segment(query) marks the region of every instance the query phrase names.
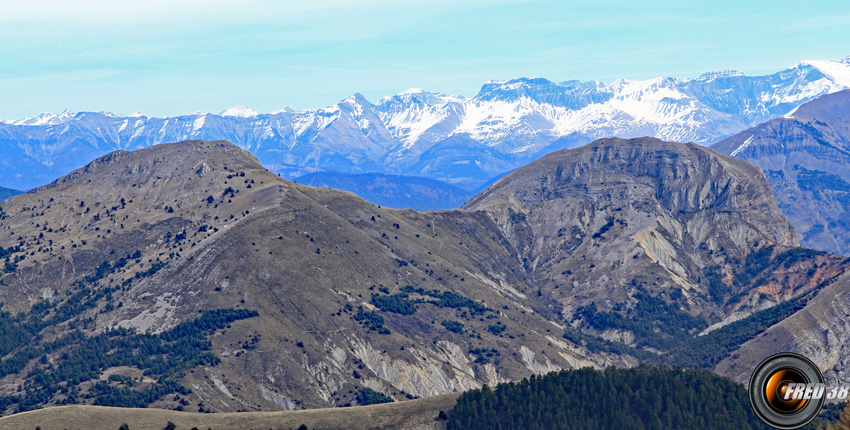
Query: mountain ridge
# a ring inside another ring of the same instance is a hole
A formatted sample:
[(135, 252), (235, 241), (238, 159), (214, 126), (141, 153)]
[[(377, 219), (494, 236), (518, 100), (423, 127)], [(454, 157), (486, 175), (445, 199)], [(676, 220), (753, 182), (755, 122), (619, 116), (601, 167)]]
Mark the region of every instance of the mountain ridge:
[(345, 191), (295, 184), (263, 168), (255, 155), (226, 141), (188, 141), (108, 154), (42, 188), (4, 200), (0, 217), (0, 250), (6, 258), (0, 281), (3, 362), (0, 368), (0, 407), (9, 411), (72, 403), (228, 412), (355, 405), (378, 394), (396, 400), (456, 392), (562, 369), (635, 365), (649, 357), (657, 357), (736, 313), (742, 316), (805, 294), (840, 269), (843, 258), (798, 250), (791, 225), (780, 215), (759, 168), (699, 146), (645, 138), (629, 140), (603, 139), (581, 148), (558, 152), (503, 177), (459, 210), (420, 212), (379, 207)]
[(434, 210), (459, 208), (473, 195), (469, 191), (435, 180), (418, 177), (409, 177), (376, 173), (348, 174), (336, 172), (318, 172), (304, 175), (294, 179), (296, 183), (311, 186), (320, 186), (353, 192), (365, 200), (378, 205), (394, 208), (408, 208), (416, 210)]
[(716, 143), (711, 147), (721, 152), (752, 163), (763, 169), (783, 212), (797, 228), (805, 245), (812, 248), (835, 253), (850, 254), (850, 227), (846, 221), (850, 213), (850, 133), (847, 123), (850, 110), (850, 89), (824, 95), (802, 105), (787, 115), (770, 120)]
[[(201, 113), (161, 118), (136, 115), (126, 117), (110, 113), (66, 113), (0, 123), (0, 154), (17, 161), (17, 165), (0, 165), (0, 185), (25, 190), (47, 182), (107, 152), (119, 149), (137, 149), (163, 142), (196, 139), (227, 139), (256, 154), (265, 167), (288, 178), (322, 170), (349, 173), (378, 173), (428, 177), (472, 190), (495, 176), (545, 155), (548, 146), (565, 135), (584, 136), (583, 144), (596, 138), (653, 136), (668, 140), (710, 143), (768, 119), (785, 114), (814, 97), (848, 87), (845, 62), (808, 61), (770, 75), (751, 77), (730, 72), (689, 79), (663, 77), (644, 81), (618, 80), (610, 83), (567, 81), (556, 83), (540, 77), (485, 82), (477, 96), (469, 98), (414, 90), (383, 98), (373, 103), (358, 93), (327, 108), (296, 111), (288, 109), (260, 115), (242, 106), (225, 111), (220, 115)], [(458, 135), (475, 142), (487, 152), (464, 146), (452, 147)], [(455, 150), (451, 157), (435, 157), (430, 149), (441, 146)], [(473, 165), (482, 172), (470, 176), (452, 166)]]

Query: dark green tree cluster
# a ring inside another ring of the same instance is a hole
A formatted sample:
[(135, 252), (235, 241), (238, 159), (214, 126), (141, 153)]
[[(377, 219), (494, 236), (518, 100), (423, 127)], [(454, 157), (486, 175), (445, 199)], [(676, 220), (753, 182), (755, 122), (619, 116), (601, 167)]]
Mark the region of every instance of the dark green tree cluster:
[(692, 333), (707, 326), (706, 322), (702, 318), (695, 317), (682, 310), (674, 303), (668, 303), (661, 298), (653, 296), (646, 292), (640, 290), (632, 296), (637, 300), (636, 306), (623, 314), (617, 311), (599, 312), (594, 303), (586, 306), (579, 307), (574, 315), (574, 319), (581, 319), (583, 325), (598, 331), (603, 331), (610, 328), (624, 330), (633, 332), (638, 340), (637, 347), (652, 347), (658, 349), (667, 349), (691, 337)]
[(493, 325), (488, 325), (488, 326), (487, 330), (494, 335), (497, 336), (499, 335), (506, 330), (506, 326), (500, 323), (500, 322), (496, 322), (498, 323)]
[(594, 233), (592, 236), (594, 239), (602, 237), (604, 238), (603, 235), (614, 226), (615, 220), (614, 216), (609, 216), (606, 221), (606, 224), (603, 225), (598, 232)]
[(375, 312), (371, 311), (364, 311), (361, 306), (352, 318), (356, 321), (362, 324), (371, 331), (375, 331), (381, 334), (390, 334), (390, 331), (384, 325), (384, 318)]
[(440, 322), (446, 329), (454, 333), (462, 334), (464, 330), (464, 324), (457, 321), (444, 320)]
[(143, 390), (135, 390), (124, 388), (119, 388), (104, 382), (98, 382), (92, 387), (91, 391), (95, 398), (95, 405), (115, 406), (139, 408), (144, 408), (158, 399), (168, 394), (177, 393), (184, 394), (188, 394), (188, 390), (173, 380), (168, 380)]
[(381, 393), (373, 390), (369, 388), (363, 388), (357, 392), (356, 399), (359, 405), (366, 405), (387, 403), (395, 401), (392, 398)]
[(743, 266), (734, 273), (734, 283), (739, 286), (746, 286), (750, 284), (754, 278), (760, 274), (774, 262), (771, 258), (775, 248), (775, 245), (768, 245), (752, 251), (746, 257)]
[(469, 354), (476, 357), (474, 362), (480, 364), (484, 364), (489, 363), (491, 359), (498, 362), (498, 357), (500, 356), (500, 352), (495, 348), (474, 348), (469, 350)]
[[(14, 353), (0, 361), (0, 377), (18, 372), (25, 367), (30, 360), (65, 346), (79, 339), (80, 334), (74, 331), (60, 339), (44, 345), (38, 345), (41, 340), (40, 332), (45, 328), (63, 323), (87, 310), (96, 306), (98, 301), (110, 295), (116, 289), (112, 288), (104, 288), (96, 290), (85, 287), (80, 284), (72, 295), (59, 305), (53, 305), (47, 300), (36, 303), (29, 311), (13, 315), (4, 311), (0, 311), (0, 356), (5, 356), (10, 353)], [(69, 327), (74, 330), (78, 321), (69, 321)]]
[(10, 246), (6, 248), (0, 247), (0, 258), (4, 259), (3, 273), (13, 273), (17, 271), (17, 263), (22, 260), (26, 258), (26, 254), (14, 256), (13, 260), (13, 254), (25, 251), (21, 246), (25, 242), (21, 241), (21, 245)]
[(105, 260), (97, 267), (93, 273), (84, 278), (87, 283), (94, 283), (115, 272), (115, 271), (124, 267), (128, 264), (129, 260), (136, 260), (140, 259), (142, 255), (141, 250), (136, 250), (135, 252), (126, 256), (120, 258), (113, 263), (111, 263), (107, 260)]
[(798, 166), (794, 166), (801, 171), (798, 173), (797, 182), (800, 188), (807, 191), (823, 192), (825, 190), (830, 190), (846, 192), (850, 192), (850, 184), (839, 176), (834, 174), (816, 170), (809, 170)]
[(798, 262), (808, 260), (821, 255), (825, 255), (825, 252), (801, 247), (798, 247), (789, 249), (786, 251), (777, 255), (774, 259), (775, 264), (783, 266), (787, 268), (792, 266)]
[(835, 281), (838, 277), (833, 277), (823, 282), (809, 293), (754, 313), (747, 317), (710, 332), (705, 335), (692, 338), (678, 345), (672, 349), (666, 358), (667, 363), (688, 367), (710, 369), (737, 349), (744, 343), (754, 338), (772, 326), (787, 318), (806, 306), (809, 300), (815, 297), (821, 289)]
[(381, 310), (396, 313), (403, 315), (413, 315), (417, 310), (416, 304), (414, 301), (408, 300), (408, 294), (403, 293), (387, 296), (383, 296), (376, 294), (372, 294), (371, 299), (372, 304)]
[(553, 373), (540, 377), (534, 376), (517, 383), (501, 384), (494, 389), (487, 387), (467, 392), (460, 396), (454, 409), (448, 418), (448, 429), (505, 430), (509, 429), (540, 430), (578, 429), (591, 430), (698, 429), (702, 430), (755, 429), (767, 429), (752, 412), (745, 387), (706, 371), (644, 365), (636, 368), (626, 369), (610, 368), (600, 371), (587, 368)]
[(423, 288), (417, 288), (409, 285), (401, 288), (401, 292), (410, 294), (414, 293), (423, 296), (431, 297), (438, 300), (426, 301), (417, 301), (418, 304), (422, 302), (432, 304), (442, 308), (467, 309), (473, 315), (479, 315), (491, 310), (481, 303), (472, 300), (462, 295), (448, 291), (430, 290), (426, 290)]
[[(27, 354), (18, 353), (2, 361), (2, 375), (19, 372), (35, 358), (43, 357), (27, 374), (23, 396), (0, 398), (0, 404), (16, 404), (18, 411), (35, 409), (50, 401), (56, 394), (65, 393), (67, 403), (75, 402), (79, 384), (98, 379), (103, 370), (118, 366), (132, 366), (140, 369), (147, 375), (159, 381), (155, 384), (143, 390), (135, 390), (122, 381), (101, 382), (93, 386), (89, 394), (97, 405), (138, 407), (145, 406), (163, 395), (175, 392), (185, 394), (186, 390), (176, 382), (184, 370), (200, 365), (215, 366), (220, 361), (211, 351), (211, 342), (207, 339), (209, 335), (235, 321), (256, 316), (256, 311), (237, 309), (221, 309), (205, 312), (197, 319), (183, 323), (160, 334), (140, 334), (124, 329), (116, 329), (89, 337), (76, 330), (56, 341), (37, 346), (29, 345), (23, 349)], [(48, 361), (45, 354), (60, 353), (58, 357)]]
[(7, 258), (14, 254), (15, 253), (22, 252), (22, 248), (21, 247), (16, 245), (17, 246), (12, 246), (5, 248), (0, 247), (0, 258)]

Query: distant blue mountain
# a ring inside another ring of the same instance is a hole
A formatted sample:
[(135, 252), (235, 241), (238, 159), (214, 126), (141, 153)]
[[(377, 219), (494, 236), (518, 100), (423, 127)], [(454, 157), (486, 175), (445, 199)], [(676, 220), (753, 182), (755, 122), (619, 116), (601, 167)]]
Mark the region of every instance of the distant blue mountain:
[(134, 150), (161, 143), (195, 139), (228, 140), (253, 153), (266, 168), (289, 179), (317, 171), (337, 171), (351, 174), (373, 172), (435, 179), (471, 190), (499, 174), (517, 168), (558, 149), (573, 148), (601, 137), (656, 137), (664, 140), (710, 144), (767, 120), (787, 113), (813, 98), (850, 87), (850, 60), (838, 61), (807, 61), (766, 76), (748, 76), (730, 71), (709, 73), (693, 79), (663, 77), (642, 81), (620, 79), (610, 83), (569, 81), (557, 83), (543, 78), (524, 78), (486, 82), (474, 98), (430, 92), (417, 89), (384, 98), (372, 103), (359, 93), (323, 109), (293, 110), (259, 113), (244, 107), (232, 108), (219, 114), (199, 113), (170, 117), (127, 116), (102, 112), (46, 114), (15, 121), (0, 121), (0, 185), (23, 190), (42, 185), (109, 152), (117, 150)]
[(439, 181), (425, 178), (382, 174), (378, 173), (350, 174), (335, 172), (320, 172), (305, 175), (295, 179), (297, 183), (310, 186), (327, 187), (349, 191), (370, 202), (382, 206), (393, 208), (408, 208), (418, 210), (435, 210), (460, 208), (474, 193)]
[(802, 105), (791, 114), (768, 121), (716, 143), (712, 148), (722, 153), (748, 161), (762, 168), (783, 213), (793, 224), (804, 246), (811, 248), (850, 256), (850, 89), (822, 96)]
[(21, 191), (8, 188), (0, 187), (0, 202), (11, 197), (22, 193)]

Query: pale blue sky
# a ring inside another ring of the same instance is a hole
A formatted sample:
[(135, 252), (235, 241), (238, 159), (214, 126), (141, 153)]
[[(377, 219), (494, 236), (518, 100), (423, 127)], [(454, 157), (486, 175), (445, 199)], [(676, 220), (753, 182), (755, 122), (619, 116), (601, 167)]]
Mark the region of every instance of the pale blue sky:
[(324, 107), (359, 91), (372, 101), (414, 87), (473, 96), (485, 81), (534, 75), (560, 81), (572, 79), (610, 81), (620, 77), (640, 79), (662, 76), (692, 77), (711, 70), (733, 68), (748, 74), (769, 74), (806, 59), (840, 59), (850, 54), (850, 5), (846, 0), (809, 2), (759, 1), (464, 1), (284, 1), (158, 0), (132, 1), (0, 1), (0, 118), (15, 119), (47, 111), (107, 110), (128, 114), (138, 111), (155, 116), (221, 111), (233, 105), (246, 105), (263, 113), (289, 106), (296, 108)]

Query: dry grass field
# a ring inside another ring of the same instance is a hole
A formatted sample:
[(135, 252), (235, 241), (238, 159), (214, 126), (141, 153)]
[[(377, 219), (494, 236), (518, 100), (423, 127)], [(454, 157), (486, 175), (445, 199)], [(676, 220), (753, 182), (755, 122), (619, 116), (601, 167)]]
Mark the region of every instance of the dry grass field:
[(195, 427), (202, 430), (236, 430), (297, 429), (304, 424), (309, 429), (444, 429), (445, 421), (438, 420), (439, 411), (451, 411), (460, 393), (451, 393), (415, 400), (357, 407), (317, 409), (282, 412), (220, 413), (211, 414), (180, 412), (170, 410), (121, 408), (80, 405), (47, 408), (8, 416), (0, 418), (0, 430), (34, 429), (39, 426), (42, 430), (116, 430), (125, 422), (131, 430), (161, 430), (170, 422), (174, 423), (177, 430), (189, 430)]

